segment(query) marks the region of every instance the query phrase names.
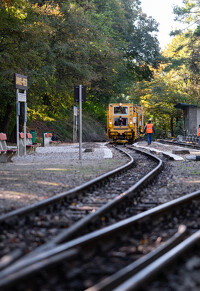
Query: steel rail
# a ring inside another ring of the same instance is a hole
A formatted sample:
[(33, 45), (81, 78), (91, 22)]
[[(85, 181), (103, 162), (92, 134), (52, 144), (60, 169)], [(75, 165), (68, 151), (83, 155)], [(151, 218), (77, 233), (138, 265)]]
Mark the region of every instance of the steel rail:
[(182, 225), (180, 225), (178, 229), (178, 232), (174, 234), (171, 238), (162, 245), (157, 248), (146, 255), (145, 255), (131, 264), (118, 271), (118, 272), (106, 278), (97, 284), (85, 290), (88, 291), (108, 291), (112, 290), (123, 283), (127, 281), (134, 275), (145, 268), (170, 250), (179, 244), (184, 238), (186, 234), (186, 226)]
[(190, 144), (185, 142), (173, 141), (158, 139), (157, 141), (164, 144), (177, 145), (183, 147), (188, 147), (194, 149), (200, 150), (200, 145), (196, 144), (191, 144), (190, 142)]
[(100, 183), (104, 180), (113, 176), (129, 168), (133, 165), (134, 161), (134, 159), (127, 153), (121, 149), (117, 148), (120, 151), (124, 154), (125, 154), (129, 157), (130, 161), (124, 165), (120, 166), (120, 167), (108, 172), (79, 186), (65, 192), (63, 192), (54, 196), (44, 200), (25, 207), (12, 211), (6, 214), (0, 216), (0, 223), (4, 222), (5, 221), (10, 220), (17, 217), (24, 216), (31, 213), (32, 212), (37, 210), (42, 209), (48, 206), (59, 202), (66, 198), (71, 197), (73, 197), (79, 193), (84, 191), (88, 189), (89, 187), (93, 186), (98, 183)]
[(149, 157), (157, 162), (159, 164), (155, 168), (146, 175), (139, 181), (127, 190), (103, 206), (98, 209), (93, 213), (90, 213), (67, 229), (62, 231), (48, 242), (40, 246), (30, 253), (19, 259), (22, 260), (27, 259), (41, 252), (54, 248), (55, 246), (75, 238), (83, 228), (86, 228), (88, 224), (99, 219), (104, 215), (108, 213), (118, 206), (123, 200), (127, 198), (131, 195), (136, 195), (139, 189), (143, 187), (144, 183), (154, 178), (160, 171), (163, 165), (162, 160), (155, 156), (151, 154), (138, 149), (129, 148), (130, 150), (139, 152)]
[[(134, 273), (139, 272), (143, 268), (147, 266), (155, 260), (170, 250), (175, 246), (181, 241), (182, 241), (185, 235), (186, 230), (186, 226), (180, 226), (177, 233), (163, 245), (146, 255), (132, 264), (126, 267), (104, 281), (86, 290), (89, 291), (108, 291), (112, 290), (122, 282), (122, 280), (124, 281)], [(25, 277), (29, 277), (45, 268), (54, 266), (62, 260), (67, 260), (71, 259), (76, 258), (80, 255), (79, 251), (76, 249), (70, 249), (51, 257), (47, 260), (43, 260), (35, 263), (30, 267), (15, 273), (7, 277), (0, 281), (0, 287), (8, 286), (12, 285), (20, 280)]]
[(146, 175), (130, 188), (119, 195), (111, 201), (106, 204), (93, 213), (90, 214), (83, 218), (66, 230), (63, 231), (53, 239), (51, 241), (49, 244), (50, 247), (67, 241), (68, 240), (73, 238), (73, 235), (78, 233), (82, 228), (87, 226), (90, 221), (101, 217), (112, 210), (112, 209), (117, 207), (122, 201), (131, 195), (136, 194), (139, 189), (144, 186), (144, 183), (146, 183), (152, 179), (159, 173), (163, 166), (163, 164), (162, 160), (155, 156), (149, 153), (147, 153), (141, 150), (130, 148), (129, 149), (137, 151), (155, 160), (158, 164), (155, 168)]
[[(56, 245), (72, 238), (73, 234), (77, 234), (84, 227), (85, 227), (94, 220), (100, 218), (114, 207), (120, 203), (119, 196), (116, 202), (115, 200), (114, 203), (108, 203), (108, 207), (102, 207), (94, 213), (90, 215), (88, 215), (84, 218), (79, 221), (74, 227), (72, 226), (66, 230), (62, 231), (54, 238), (49, 242), (45, 243), (38, 247), (30, 253), (24, 256), (20, 253), (15, 259), (15, 257), (11, 257), (9, 261), (1, 268), (1, 266), (0, 265), (0, 269), (7, 268), (12, 264), (15, 264), (15, 261), (19, 260), (23, 260), (25, 258), (27, 259), (28, 257), (35, 256), (36, 253), (40, 253), (42, 251), (53, 248)], [(156, 168), (158, 173), (159, 171), (159, 167), (163, 166), (162, 165), (162, 161), (156, 157), (150, 154), (145, 153), (140, 150), (136, 150), (139, 152), (151, 157), (153, 159), (159, 162), (159, 166)], [(132, 157), (126, 152), (125, 153), (122, 149), (121, 151), (129, 156), (131, 160), (126, 166), (128, 165), (128, 169), (132, 164), (131, 161), (133, 161)], [(27, 208), (23, 209), (22, 210), (22, 214), (20, 211), (21, 216), (25, 210), (26, 213)], [(111, 171), (111, 174), (116, 173), (117, 168), (116, 170)], [(125, 195), (132, 191), (128, 191), (123, 193)], [(152, 173), (149, 173), (147, 176), (147, 180), (149, 177)], [(120, 168), (124, 169), (124, 166), (120, 167)], [(134, 187), (130, 189), (130, 190), (134, 190)], [(43, 202), (42, 205), (44, 205)], [(155, 173), (156, 175), (156, 170)], [(95, 181), (97, 180), (96, 178)], [(19, 213), (18, 211), (16, 212)], [(10, 219), (10, 214), (9, 217)]]
[(200, 231), (198, 231), (192, 235), (176, 246), (168, 252), (166, 253), (161, 257), (156, 260), (134, 276), (125, 282), (114, 289), (112, 290), (115, 291), (130, 291), (141, 290), (141, 288), (151, 280), (153, 279), (155, 275), (157, 275), (165, 268), (171, 263), (172, 263), (180, 257), (185, 252), (196, 244), (200, 242)]
[(61, 254), (67, 251), (75, 248), (80, 250), (86, 247), (88, 248), (95, 245), (100, 240), (104, 240), (107, 238), (116, 236), (120, 233), (125, 232), (136, 223), (141, 222), (145, 220), (150, 219), (159, 215), (163, 215), (163, 213), (178, 207), (189, 202), (193, 200), (200, 199), (200, 190), (189, 194), (182, 197), (166, 203), (132, 217), (119, 222), (115, 224), (96, 231), (62, 244), (54, 248), (35, 255), (36, 256), (32, 257), (18, 261), (0, 273), (0, 287), (4, 286), (5, 284), (9, 284), (10, 279), (13, 283), (12, 279), (15, 274), (15, 278), (14, 281), (23, 278), (28, 271), (33, 272), (38, 272), (39, 270), (34, 268), (44, 261), (48, 260), (53, 257)]
[(14, 283), (19, 282), (20, 279), (26, 277), (30, 277), (35, 273), (49, 266), (54, 266), (60, 262), (62, 260), (71, 260), (75, 258), (78, 258), (79, 254), (79, 251), (76, 249), (71, 249), (64, 252), (48, 258), (48, 260), (39, 261), (32, 265), (31, 268), (26, 268), (13, 273), (8, 275), (9, 276), (5, 277), (1, 280), (0, 281), (0, 288), (8, 288), (11, 284), (11, 287)]

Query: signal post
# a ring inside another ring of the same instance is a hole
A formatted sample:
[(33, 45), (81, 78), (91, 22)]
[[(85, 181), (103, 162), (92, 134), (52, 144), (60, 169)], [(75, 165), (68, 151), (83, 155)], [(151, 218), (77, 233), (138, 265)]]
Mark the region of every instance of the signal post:
[(79, 160), (82, 160), (82, 102), (85, 101), (86, 101), (86, 87), (81, 85), (74, 87), (74, 100), (75, 102), (79, 102)]
[(17, 153), (19, 157), (19, 125), (20, 107), (20, 102), (23, 102), (24, 104), (24, 155), (26, 155), (26, 131), (27, 113), (27, 99), (28, 81), (27, 76), (22, 75), (15, 73), (14, 77), (14, 81), (16, 90), (16, 125), (17, 143)]

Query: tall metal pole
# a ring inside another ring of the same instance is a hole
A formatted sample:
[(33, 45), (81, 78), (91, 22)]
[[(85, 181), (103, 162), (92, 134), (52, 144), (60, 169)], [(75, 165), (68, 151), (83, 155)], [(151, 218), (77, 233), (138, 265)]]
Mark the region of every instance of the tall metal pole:
[[(24, 154), (26, 157), (26, 129), (27, 115), (27, 104), (25, 101), (24, 106)], [(26, 90), (25, 93), (26, 95)]]
[(79, 85), (79, 160), (82, 160), (82, 85)]
[(19, 123), (20, 107), (20, 103), (18, 101), (18, 97), (19, 89), (17, 89), (16, 94), (17, 95), (16, 98), (17, 99), (16, 106), (16, 128), (17, 144), (17, 154), (19, 157)]
[(77, 107), (75, 106), (73, 106), (73, 143), (77, 142)]
[(75, 115), (73, 111), (73, 143), (75, 143)]

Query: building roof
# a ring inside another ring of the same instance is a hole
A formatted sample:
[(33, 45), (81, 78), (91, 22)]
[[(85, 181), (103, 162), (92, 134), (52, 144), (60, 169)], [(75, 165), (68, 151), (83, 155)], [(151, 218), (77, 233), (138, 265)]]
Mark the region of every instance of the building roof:
[(193, 104), (178, 103), (175, 105), (174, 104), (174, 108), (180, 109), (184, 109), (190, 107), (199, 107), (197, 105)]

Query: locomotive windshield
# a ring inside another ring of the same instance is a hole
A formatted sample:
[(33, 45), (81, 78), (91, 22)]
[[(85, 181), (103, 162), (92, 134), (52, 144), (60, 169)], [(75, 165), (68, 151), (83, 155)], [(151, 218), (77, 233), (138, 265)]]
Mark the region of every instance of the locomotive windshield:
[(114, 114), (128, 114), (128, 107), (116, 106), (114, 108)]
[(128, 126), (128, 118), (124, 118), (124, 116), (122, 119), (121, 115), (119, 118), (117, 117), (114, 118), (114, 125), (117, 126)]

